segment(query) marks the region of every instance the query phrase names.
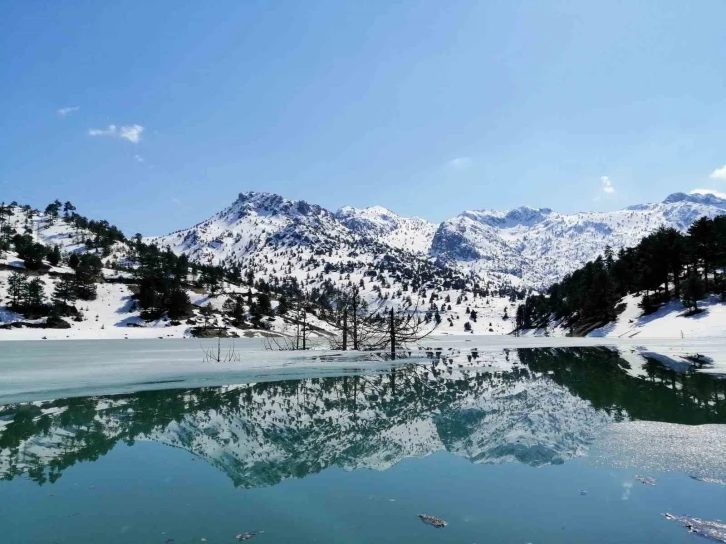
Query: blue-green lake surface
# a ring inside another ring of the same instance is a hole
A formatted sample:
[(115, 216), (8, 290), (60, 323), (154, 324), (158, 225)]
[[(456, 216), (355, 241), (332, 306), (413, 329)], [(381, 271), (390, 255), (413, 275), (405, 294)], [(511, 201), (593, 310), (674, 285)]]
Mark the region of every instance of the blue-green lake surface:
[[(695, 535), (662, 514), (689, 515), (709, 520), (726, 519), (726, 379), (649, 361), (638, 369), (610, 348), (506, 350), (482, 365), (436, 360), (376, 373), (196, 389), (172, 389), (120, 395), (73, 398), (0, 406), (0, 542), (5, 544), (68, 543), (233, 543), (246, 532), (253, 543), (280, 542), (358, 543), (376, 542), (557, 543), (694, 542)], [(441, 529), (422, 523), (418, 514), (437, 516), (449, 524)]]

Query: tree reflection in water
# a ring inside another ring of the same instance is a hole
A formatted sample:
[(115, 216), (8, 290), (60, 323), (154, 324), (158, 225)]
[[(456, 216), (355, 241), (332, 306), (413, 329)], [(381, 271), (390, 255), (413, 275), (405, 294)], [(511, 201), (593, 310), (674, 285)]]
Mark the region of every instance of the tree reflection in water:
[(5, 480), (24, 475), (40, 484), (57, 481), (65, 469), (78, 462), (98, 460), (120, 442), (131, 445), (137, 440), (151, 440), (188, 450), (225, 472), (236, 486), (247, 488), (274, 485), (287, 478), (301, 478), (329, 467), (386, 469), (406, 457), (424, 455), (443, 449), (478, 463), (520, 462), (535, 466), (556, 463), (584, 454), (597, 431), (612, 422), (631, 419), (687, 424), (726, 423), (726, 380), (693, 371), (677, 372), (650, 358), (637, 370), (615, 351), (605, 348), (509, 349), (495, 356), (501, 365), (483, 364), (478, 354), (402, 367), (384, 374), (319, 378), (186, 390), (180, 389), (111, 396), (76, 398), (0, 407), (0, 473)]

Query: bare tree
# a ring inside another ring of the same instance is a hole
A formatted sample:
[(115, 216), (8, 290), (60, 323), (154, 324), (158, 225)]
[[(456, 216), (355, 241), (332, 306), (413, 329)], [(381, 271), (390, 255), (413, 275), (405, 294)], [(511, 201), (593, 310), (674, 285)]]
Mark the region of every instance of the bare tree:
[(327, 321), (337, 332), (330, 338), (331, 349), (347, 350), (351, 343), (354, 350), (388, 350), (392, 359), (396, 359), (398, 350), (423, 339), (435, 330), (436, 325), (428, 330), (419, 310), (419, 298), (416, 296), (416, 305), (410, 302), (400, 305), (397, 309), (384, 307), (382, 300), (374, 310), (361, 311), (362, 307), (360, 293), (357, 287), (353, 287), (347, 296), (343, 298), (335, 319)]
[(204, 362), (221, 362), (225, 363), (230, 362), (241, 362), (241, 355), (235, 350), (234, 339), (231, 345), (227, 352), (223, 354), (221, 344), (221, 337), (218, 337), (216, 349), (212, 348), (206, 349), (202, 347), (202, 351), (205, 353)]
[(294, 325), (295, 331), (293, 335), (270, 336), (265, 338), (264, 343), (265, 349), (270, 350), (292, 351), (295, 350), (305, 350), (309, 349), (310, 332), (310, 326), (308, 322), (308, 315), (309, 297), (308, 293), (303, 293), (294, 298), (291, 311), (287, 315), (289, 320)]

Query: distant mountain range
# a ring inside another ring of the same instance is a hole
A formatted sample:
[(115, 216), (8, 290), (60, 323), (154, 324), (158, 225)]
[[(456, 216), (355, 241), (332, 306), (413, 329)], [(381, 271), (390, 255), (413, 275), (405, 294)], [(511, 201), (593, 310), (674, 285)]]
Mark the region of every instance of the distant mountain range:
[(545, 208), (520, 207), (509, 211), (471, 210), (438, 224), (416, 217), (406, 219), (383, 207), (355, 208), (346, 206), (334, 213), (322, 207), (268, 193), (244, 192), (232, 205), (195, 226), (150, 240), (203, 262), (238, 264), (242, 267), (256, 266), (262, 273), (294, 268), (286, 251), (294, 249), (299, 255), (324, 255), (338, 263), (353, 258), (373, 265), (384, 256), (400, 259), (425, 257), (445, 270), (455, 270), (467, 276), (476, 276), (493, 286), (507, 285), (538, 288), (547, 286), (601, 254), (608, 244), (615, 250), (636, 245), (645, 236), (662, 226), (685, 230), (700, 216), (713, 217), (726, 212), (726, 200), (713, 194), (694, 194), (676, 193), (657, 203), (637, 205), (610, 212), (587, 212), (564, 214)]

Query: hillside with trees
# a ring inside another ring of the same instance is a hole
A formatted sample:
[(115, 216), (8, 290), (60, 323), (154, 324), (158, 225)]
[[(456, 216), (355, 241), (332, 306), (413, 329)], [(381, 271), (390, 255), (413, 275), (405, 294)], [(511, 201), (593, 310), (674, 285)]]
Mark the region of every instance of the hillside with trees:
[(683, 233), (673, 228), (661, 228), (644, 238), (634, 247), (620, 250), (616, 253), (608, 246), (603, 254), (550, 287), (546, 293), (531, 295), (516, 309), (516, 330), (543, 328), (554, 321), (576, 335), (586, 334), (594, 329), (614, 320), (623, 309), (622, 299), (628, 295), (642, 296), (640, 304), (642, 315), (650, 315), (663, 305), (673, 300), (681, 300), (687, 311), (684, 315), (694, 315), (700, 312), (699, 303), (708, 293), (726, 297), (726, 215), (713, 218), (700, 217)]
[[(505, 333), (512, 329), (508, 316), (523, 293), (501, 285), (497, 289), (420, 256), (410, 258), (401, 249), (357, 240), (338, 247), (321, 247), (296, 236), (292, 229), (287, 237), (256, 241), (262, 247), (255, 257), (243, 260), (227, 259), (215, 262), (160, 245), (138, 233), (130, 237), (105, 220), (90, 219), (79, 214), (72, 203), (55, 200), (42, 211), (13, 203), (0, 207), (0, 340), (13, 331), (12, 338), (104, 338), (210, 336), (276, 336), (283, 339), (271, 344), (272, 349), (306, 349), (322, 345), (345, 349), (389, 349), (392, 343), (400, 345), (439, 327), (453, 333)], [(67, 329), (61, 334), (39, 331), (33, 333), (29, 329)]]

